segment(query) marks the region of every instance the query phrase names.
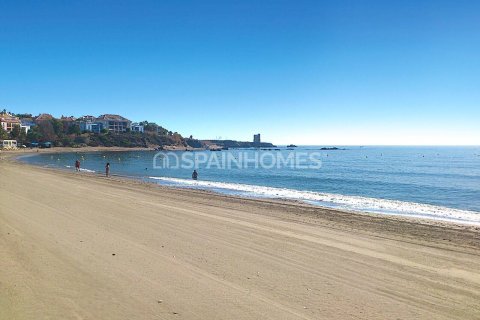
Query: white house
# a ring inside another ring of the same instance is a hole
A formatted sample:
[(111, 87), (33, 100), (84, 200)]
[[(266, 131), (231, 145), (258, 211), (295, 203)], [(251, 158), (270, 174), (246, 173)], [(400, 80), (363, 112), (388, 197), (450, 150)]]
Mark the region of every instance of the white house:
[(31, 127), (35, 126), (35, 123), (33, 121), (21, 119), (21, 125), (20, 123), (21, 130), (22, 128), (27, 135), (28, 133), (28, 132), (31, 128)]
[(132, 132), (139, 132), (143, 133), (144, 131), (144, 126), (138, 123), (132, 123), (130, 128)]
[(98, 123), (86, 122), (85, 124), (85, 128), (84, 130), (96, 133), (100, 133), (103, 128), (103, 127), (102, 123)]

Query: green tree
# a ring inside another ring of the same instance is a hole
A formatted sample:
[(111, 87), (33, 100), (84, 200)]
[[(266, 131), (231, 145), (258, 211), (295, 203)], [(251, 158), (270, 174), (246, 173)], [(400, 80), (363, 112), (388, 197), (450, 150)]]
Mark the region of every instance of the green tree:
[(7, 132), (3, 129), (4, 128), (0, 126), (0, 139), (3, 140), (8, 139), (9, 135), (8, 136), (8, 132)]
[(36, 127), (38, 127), (38, 131), (40, 134), (40, 141), (48, 141), (52, 142), (56, 140), (56, 137), (54, 127), (52, 121), (43, 121), (38, 123)]
[(156, 132), (158, 127), (159, 126), (155, 123), (150, 123), (146, 121), (145, 121), (140, 124), (144, 126), (144, 130), (150, 132)]
[(37, 126), (33, 126), (28, 132), (27, 137), (27, 141), (30, 142), (38, 142), (42, 137), (41, 133), (39, 131), (39, 127)]
[(26, 113), (22, 114), (15, 114), (15, 116), (21, 119), (26, 118), (31, 118), (34, 116), (31, 114)]
[(168, 130), (161, 126), (158, 126), (157, 130), (156, 130), (159, 135), (166, 135), (170, 132)]
[(63, 134), (64, 132), (63, 124), (60, 120), (53, 118), (51, 121), (52, 127), (55, 134), (55, 135), (59, 136)]
[(24, 144), (27, 142), (27, 135), (25, 131), (26, 130), (21, 129), (20, 133), (17, 139), (19, 143)]
[(14, 140), (18, 140), (19, 137), (21, 132), (21, 129), (19, 125), (15, 125), (12, 129), (10, 133), (10, 138)]
[(81, 133), (80, 126), (77, 124), (72, 124), (74, 125), (69, 126), (67, 132), (67, 134), (71, 134), (80, 135)]

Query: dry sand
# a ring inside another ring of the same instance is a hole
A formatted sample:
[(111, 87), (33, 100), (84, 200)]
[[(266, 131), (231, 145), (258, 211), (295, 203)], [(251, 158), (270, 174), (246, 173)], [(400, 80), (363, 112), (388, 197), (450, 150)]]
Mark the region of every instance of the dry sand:
[(0, 164), (0, 319), (292, 319), (480, 319), (480, 232), (478, 228), (417, 220), (354, 214), (280, 202), (242, 199), (196, 191), (174, 190), (136, 182), (42, 169), (3, 160)]

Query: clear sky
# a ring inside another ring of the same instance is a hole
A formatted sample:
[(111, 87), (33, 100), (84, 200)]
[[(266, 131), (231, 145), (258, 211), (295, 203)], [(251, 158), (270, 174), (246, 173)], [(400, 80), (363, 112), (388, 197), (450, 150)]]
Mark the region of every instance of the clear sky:
[(226, 1), (122, 1), (42, 1), (0, 0), (0, 107), (19, 113), (50, 113), (56, 116), (113, 113), (121, 114), (135, 121), (150, 120), (182, 134), (202, 138), (223, 138), (251, 140), (254, 133), (262, 132), (262, 139), (279, 144), (480, 144), (480, 1), (408, 1), (320, 1), (266, 1), (256, 0)]

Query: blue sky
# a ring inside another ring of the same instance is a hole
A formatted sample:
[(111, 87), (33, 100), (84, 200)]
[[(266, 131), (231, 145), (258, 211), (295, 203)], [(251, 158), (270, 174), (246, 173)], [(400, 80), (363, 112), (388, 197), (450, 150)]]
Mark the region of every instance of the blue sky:
[(17, 112), (50, 113), (56, 116), (111, 113), (118, 113), (136, 121), (148, 119), (180, 133), (201, 138), (223, 138), (251, 140), (254, 133), (261, 132), (263, 139), (276, 143), (315, 144), (480, 144), (480, 5), (478, 1), (222, 1), (0, 1), (0, 107)]

